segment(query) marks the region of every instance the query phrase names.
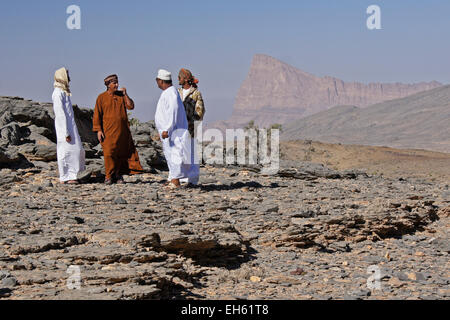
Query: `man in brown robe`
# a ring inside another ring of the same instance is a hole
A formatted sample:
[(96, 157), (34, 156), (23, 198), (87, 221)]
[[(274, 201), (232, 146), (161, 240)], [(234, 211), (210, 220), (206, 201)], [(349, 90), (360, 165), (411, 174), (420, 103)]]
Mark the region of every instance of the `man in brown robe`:
[(140, 163), (138, 154), (133, 142), (129, 126), (127, 110), (134, 110), (134, 102), (127, 94), (126, 88), (122, 88), (118, 92), (118, 79), (117, 75), (111, 75), (104, 79), (107, 91), (99, 95), (96, 102), (93, 119), (93, 131), (97, 132), (98, 138), (102, 146), (104, 158), (106, 176), (105, 183), (110, 184), (115, 182), (120, 183), (124, 183), (122, 174), (135, 174), (142, 173), (143, 169)]

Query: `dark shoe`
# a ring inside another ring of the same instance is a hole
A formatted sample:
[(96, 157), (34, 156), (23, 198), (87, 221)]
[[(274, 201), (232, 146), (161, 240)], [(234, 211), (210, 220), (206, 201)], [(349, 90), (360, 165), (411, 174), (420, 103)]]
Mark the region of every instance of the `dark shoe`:
[(88, 182), (92, 175), (92, 171), (90, 170), (86, 170), (81, 172), (77, 174), (77, 179), (80, 183), (83, 182)]
[(105, 184), (108, 185), (112, 185), (113, 183), (114, 182), (110, 179), (105, 179)]
[(123, 178), (124, 177), (119, 177), (118, 179), (117, 177), (116, 183), (119, 184), (125, 184), (125, 182)]
[(196, 184), (188, 183), (186, 186), (186, 188), (196, 188), (199, 186)]

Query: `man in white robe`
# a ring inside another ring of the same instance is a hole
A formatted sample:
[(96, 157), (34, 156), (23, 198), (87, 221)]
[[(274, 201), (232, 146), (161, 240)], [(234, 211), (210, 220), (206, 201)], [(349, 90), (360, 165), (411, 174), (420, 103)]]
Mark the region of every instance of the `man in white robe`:
[(159, 70), (156, 80), (159, 88), (163, 91), (157, 105), (155, 117), (155, 124), (161, 139), (164, 153), (169, 169), (168, 185), (172, 188), (176, 188), (180, 187), (180, 179), (189, 178), (195, 176), (195, 169), (191, 164), (191, 140), (188, 128), (188, 123), (183, 103), (177, 91), (172, 83), (171, 73), (165, 70)]
[(68, 71), (64, 67), (55, 72), (54, 81), (54, 89), (52, 97), (55, 117), (55, 126), (57, 138), (57, 156), (60, 179), (61, 183), (78, 184), (77, 177), (78, 173), (85, 170), (85, 151), (83, 147), (75, 121), (73, 108), (70, 97), (71, 93), (69, 87), (70, 78)]

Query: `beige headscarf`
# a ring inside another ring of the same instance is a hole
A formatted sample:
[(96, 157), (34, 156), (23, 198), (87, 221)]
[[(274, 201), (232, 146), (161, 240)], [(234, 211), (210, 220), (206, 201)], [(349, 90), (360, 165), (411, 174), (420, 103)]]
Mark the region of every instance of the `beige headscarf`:
[(55, 72), (54, 81), (55, 79), (54, 86), (55, 88), (59, 88), (63, 90), (69, 96), (71, 96), (71, 93), (69, 87), (69, 83), (68, 76), (66, 68), (62, 67), (64, 68), (59, 69)]

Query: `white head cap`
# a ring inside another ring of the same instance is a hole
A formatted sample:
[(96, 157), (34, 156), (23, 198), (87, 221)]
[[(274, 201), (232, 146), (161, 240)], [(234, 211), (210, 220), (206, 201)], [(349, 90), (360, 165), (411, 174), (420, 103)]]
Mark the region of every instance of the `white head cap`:
[(157, 78), (163, 80), (170, 81), (172, 80), (171, 75), (171, 73), (169, 71), (162, 69), (161, 68), (158, 72)]

